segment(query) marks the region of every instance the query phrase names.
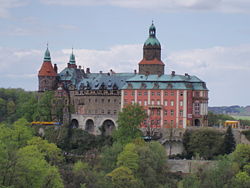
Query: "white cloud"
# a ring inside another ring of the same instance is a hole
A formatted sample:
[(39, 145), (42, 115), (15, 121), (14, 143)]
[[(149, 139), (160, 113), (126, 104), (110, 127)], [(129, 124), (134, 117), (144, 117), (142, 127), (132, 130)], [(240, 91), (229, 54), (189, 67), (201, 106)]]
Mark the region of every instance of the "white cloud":
[(10, 14), (9, 9), (17, 7), (23, 6), (27, 4), (27, 0), (0, 0), (0, 18), (6, 18), (10, 16)]
[(56, 5), (69, 6), (67, 5), (76, 6), (103, 6), (101, 5), (116, 6), (125, 8), (148, 9), (155, 9), (163, 11), (180, 11), (187, 10), (185, 11), (204, 10), (210, 10), (226, 12), (249, 12), (250, 6), (250, 0), (153, 0), (155, 1), (149, 0), (69, 0), (71, 1), (65, 0), (39, 0), (43, 3), (51, 5)]
[[(226, 47), (222, 46), (204, 49), (197, 49), (182, 51), (168, 52), (167, 57), (163, 57), (166, 69), (165, 73), (170, 73), (171, 70), (175, 70), (177, 74), (183, 74), (187, 72), (191, 75), (195, 75), (205, 81), (210, 91), (210, 105), (231, 105), (235, 104), (242, 105), (249, 105), (249, 98), (250, 88), (247, 86), (250, 79), (250, 45), (241, 45), (239, 46)], [(23, 50), (0, 48), (0, 87), (21, 87), (35, 90), (38, 84), (36, 75), (41, 66), (43, 58), (44, 51), (36, 50)], [(111, 68), (116, 72), (133, 72), (134, 68), (138, 70), (138, 63), (142, 57), (142, 45), (137, 44), (131, 45), (117, 45), (105, 50), (74, 49), (74, 53), (76, 57), (77, 64), (85, 68), (90, 67), (92, 73), (101, 71), (108, 72)], [(57, 63), (60, 71), (65, 68), (69, 60), (71, 49), (65, 49), (57, 51), (51, 51), (52, 63)]]

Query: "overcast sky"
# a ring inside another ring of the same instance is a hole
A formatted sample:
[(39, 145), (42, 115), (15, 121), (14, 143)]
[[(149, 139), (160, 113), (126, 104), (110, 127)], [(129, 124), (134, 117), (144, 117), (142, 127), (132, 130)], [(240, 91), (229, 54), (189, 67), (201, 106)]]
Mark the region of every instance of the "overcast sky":
[(143, 43), (148, 38), (148, 29), (153, 19), (157, 30), (157, 37), (161, 43), (162, 49), (162, 58), (165, 64), (165, 73), (170, 73), (173, 69), (178, 74), (188, 73), (197, 76), (206, 82), (209, 89), (209, 106), (232, 105), (250, 106), (250, 0), (0, 0), (0, 87), (13, 88), (21, 87), (27, 90), (37, 90), (38, 86), (37, 74), (42, 63), (47, 41), (51, 53), (52, 63), (57, 63), (60, 71), (64, 68), (69, 60), (72, 46), (76, 57), (77, 64), (85, 67), (90, 67), (91, 72), (107, 71), (112, 68), (116, 72), (131, 72), (138, 68), (137, 64), (141, 60)]

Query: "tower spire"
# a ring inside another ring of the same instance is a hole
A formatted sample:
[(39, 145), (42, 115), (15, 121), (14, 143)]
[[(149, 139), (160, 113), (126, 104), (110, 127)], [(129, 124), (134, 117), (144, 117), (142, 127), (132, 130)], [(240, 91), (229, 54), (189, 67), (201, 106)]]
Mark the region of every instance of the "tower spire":
[(49, 53), (48, 45), (48, 41), (46, 45), (47, 46), (44, 57), (44, 62), (51, 62), (50, 51)]

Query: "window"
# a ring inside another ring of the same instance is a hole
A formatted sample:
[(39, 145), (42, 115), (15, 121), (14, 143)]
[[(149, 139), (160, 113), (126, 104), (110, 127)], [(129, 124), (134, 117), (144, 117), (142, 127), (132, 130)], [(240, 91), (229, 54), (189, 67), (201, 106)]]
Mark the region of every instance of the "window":
[(183, 110), (180, 110), (180, 117), (183, 117)]
[(141, 96), (142, 94), (142, 92), (138, 92), (138, 96)]
[(147, 100), (144, 101), (144, 106), (147, 106)]
[(181, 90), (180, 95), (181, 96), (183, 96), (183, 92)]
[(140, 99), (138, 103), (139, 103), (140, 106), (142, 103)]
[(164, 110), (164, 115), (167, 115), (167, 110)]
[(114, 115), (118, 113), (116, 112), (118, 111), (114, 110)]
[(156, 124), (159, 125), (160, 125), (160, 120), (157, 120)]
[(194, 107), (195, 114), (198, 115), (200, 114), (200, 106), (199, 102), (195, 102)]
[(147, 96), (147, 92), (144, 92), (144, 96)]
[(104, 99), (102, 99), (102, 103), (104, 103)]
[(160, 92), (157, 92), (157, 96), (160, 96)]
[(175, 101), (171, 100), (171, 106), (174, 106), (174, 102)]
[(174, 110), (171, 110), (171, 116), (174, 116)]
[(108, 103), (110, 103), (110, 99), (108, 99)]
[(180, 106), (183, 106), (183, 101), (180, 101)]
[(174, 120), (171, 120), (171, 126), (175, 125), (174, 124)]
[(171, 91), (171, 96), (174, 96), (174, 91)]
[(102, 114), (104, 114), (104, 109), (102, 109)]
[(151, 104), (154, 105), (154, 100), (153, 101), (152, 99)]
[(160, 111), (161, 110), (157, 109), (157, 115), (160, 115)]
[(154, 110), (152, 110), (150, 111), (151, 115), (154, 115)]
[(89, 99), (89, 104), (91, 101), (91, 99)]
[(183, 125), (183, 120), (180, 120), (179, 123), (179, 125)]
[(107, 114), (110, 114), (111, 113), (109, 109), (107, 112)]
[(160, 105), (160, 100), (157, 100), (157, 105)]
[(118, 102), (116, 101), (118, 100), (114, 99), (114, 103)]
[(131, 94), (133, 97), (135, 94), (135, 92), (133, 90)]
[(199, 92), (197, 92), (199, 91), (195, 92), (195, 97), (199, 97)]
[(97, 99), (95, 99), (96, 104), (97, 103)]
[(131, 104), (134, 104), (136, 102), (133, 100), (132, 99)]
[(127, 104), (127, 99), (125, 99), (124, 102), (124, 104)]
[(168, 105), (168, 101), (166, 99), (164, 102), (164, 106), (167, 106)]
[(154, 92), (152, 92), (151, 95), (154, 96)]
[(167, 125), (168, 121), (167, 123), (167, 120), (164, 120), (164, 125)]
[(127, 92), (124, 92), (124, 95), (127, 96)]
[(154, 125), (154, 120), (151, 120), (151, 125)]
[(168, 92), (164, 92), (164, 95), (167, 96), (168, 96)]

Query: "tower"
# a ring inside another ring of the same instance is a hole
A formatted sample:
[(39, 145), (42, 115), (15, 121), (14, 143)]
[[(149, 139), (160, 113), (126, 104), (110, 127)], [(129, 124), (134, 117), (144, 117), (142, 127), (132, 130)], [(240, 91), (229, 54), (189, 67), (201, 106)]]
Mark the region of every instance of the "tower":
[(149, 29), (149, 36), (147, 40), (145, 42), (143, 48), (143, 58), (139, 63), (139, 74), (147, 74), (145, 75), (152, 74), (156, 74), (160, 75), (164, 74), (164, 64), (161, 60), (161, 47), (160, 43), (156, 37), (156, 29), (153, 23), (152, 23)]
[(70, 59), (68, 64), (68, 68), (77, 68), (76, 62), (75, 59), (75, 55), (73, 53), (73, 49), (72, 47), (72, 52), (70, 56)]
[(57, 80), (57, 67), (55, 63), (53, 68), (53, 65), (52, 67), (50, 53), (47, 46), (47, 48), (44, 57), (43, 63), (40, 69), (38, 74), (39, 84), (39, 90), (40, 92), (48, 90), (53, 90), (56, 88)]

